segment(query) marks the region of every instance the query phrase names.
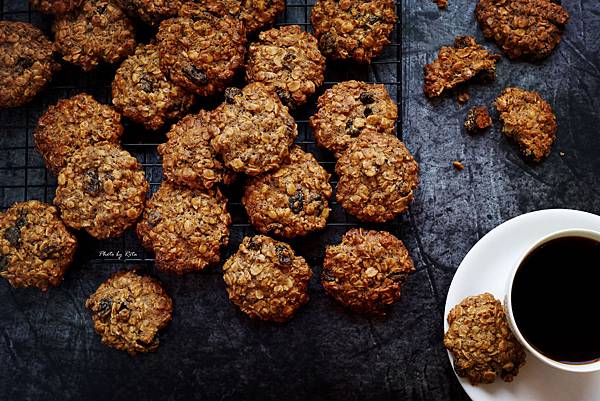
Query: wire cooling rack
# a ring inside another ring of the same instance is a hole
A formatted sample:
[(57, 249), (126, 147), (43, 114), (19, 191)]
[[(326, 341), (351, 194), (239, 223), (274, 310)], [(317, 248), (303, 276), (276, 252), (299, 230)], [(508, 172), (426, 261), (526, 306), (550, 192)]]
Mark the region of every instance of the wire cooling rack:
[[(17, 201), (36, 199), (51, 203), (56, 189), (56, 179), (45, 167), (42, 159), (34, 147), (33, 136), (37, 120), (49, 105), (55, 104), (59, 99), (69, 97), (81, 92), (89, 93), (102, 103), (111, 103), (111, 83), (117, 67), (105, 65), (88, 74), (64, 62), (61, 71), (55, 75), (50, 85), (29, 104), (17, 109), (0, 110), (0, 209), (5, 210)], [(401, 106), (401, 31), (400, 4), (397, 4), (398, 23), (391, 37), (392, 43), (387, 46), (381, 56), (368, 65), (345, 62), (328, 62), (324, 85), (309, 101), (307, 105), (292, 112), (297, 122), (299, 134), (296, 143), (305, 150), (313, 153), (317, 159), (332, 176), (331, 183), (334, 189), (338, 181), (334, 172), (335, 160), (331, 154), (318, 148), (308, 124), (308, 119), (315, 111), (316, 99), (324, 90), (341, 81), (353, 79), (384, 84), (393, 99)], [(142, 248), (131, 228), (121, 237), (97, 242), (82, 232), (80, 236), (80, 257), (83, 262), (106, 263), (122, 262), (133, 263), (153, 263), (153, 255)], [(157, 145), (166, 140), (164, 132), (154, 133), (148, 132), (124, 119), (125, 133), (123, 139), (123, 147), (135, 156), (142, 164), (153, 192), (157, 189), (162, 179), (162, 166), (156, 150)], [(302, 248), (301, 254), (312, 264), (317, 263), (325, 244), (336, 241), (349, 228), (358, 225), (358, 221), (347, 214), (335, 200), (335, 194), (330, 202), (331, 214), (325, 231), (292, 241), (292, 245)], [(224, 257), (234, 252), (244, 236), (253, 232), (240, 202), (242, 181), (238, 181), (229, 188), (222, 188), (229, 199), (228, 207), (233, 219), (229, 248), (224, 251)], [(52, 17), (33, 11), (26, 0), (0, 0), (0, 19), (29, 22), (40, 28), (50, 37)], [(288, 0), (286, 10), (277, 20), (276, 26), (296, 24), (311, 32), (310, 13), (315, 0)], [(216, 97), (211, 99), (201, 99), (195, 109), (215, 107), (222, 99)], [(396, 233), (400, 229), (397, 220), (376, 227)], [(140, 26), (137, 33), (141, 41), (147, 41), (153, 33)], [(397, 133), (401, 137), (401, 123), (399, 119)], [(237, 85), (243, 85), (243, 81), (239, 79)]]

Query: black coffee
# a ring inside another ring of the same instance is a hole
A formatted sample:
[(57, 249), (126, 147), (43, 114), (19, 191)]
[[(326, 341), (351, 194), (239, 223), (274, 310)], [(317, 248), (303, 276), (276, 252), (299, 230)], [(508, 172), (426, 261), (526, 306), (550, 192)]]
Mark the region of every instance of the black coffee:
[(556, 361), (572, 364), (580, 364), (592, 362), (600, 359), (600, 242), (582, 237), (575, 236), (554, 239), (535, 249), (527, 256), (518, 269), (514, 279), (511, 299), (514, 317), (519, 329), (527, 341), (542, 354)]

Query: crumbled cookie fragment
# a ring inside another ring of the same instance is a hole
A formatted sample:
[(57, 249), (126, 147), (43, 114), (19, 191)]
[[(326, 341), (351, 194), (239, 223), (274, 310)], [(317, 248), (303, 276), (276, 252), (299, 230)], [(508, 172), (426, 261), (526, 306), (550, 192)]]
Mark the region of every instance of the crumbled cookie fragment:
[(448, 5), (448, 0), (432, 0), (435, 2), (439, 9), (446, 9)]
[(563, 30), (570, 17), (568, 12), (560, 5), (560, 1), (544, 0), (480, 0), (476, 6), (475, 13), (477, 19), (486, 38), (493, 40), (500, 46), (505, 54), (511, 59), (524, 58), (535, 60), (547, 57), (560, 42)]
[(328, 200), (331, 196), (332, 189), (329, 183), (330, 174), (322, 167), (318, 163), (312, 154), (305, 152), (298, 147), (293, 147), (290, 156), (290, 161), (277, 169), (259, 176), (250, 178), (247, 182), (242, 200), (250, 221), (257, 230), (263, 233), (271, 233), (289, 238), (310, 233), (325, 228), (329, 212)]
[(453, 161), (452, 164), (455, 169), (459, 171), (461, 171), (465, 168), (464, 167), (463, 163), (457, 160), (458, 161)]
[(86, 300), (85, 305), (91, 312), (95, 330), (100, 335), (102, 343), (113, 348), (126, 351), (132, 356), (138, 353), (156, 351), (159, 345), (159, 331), (168, 325), (172, 318), (173, 302), (157, 280), (149, 277), (139, 275), (134, 271), (115, 273), (105, 282)]
[(415, 271), (413, 262), (403, 242), (388, 232), (382, 231), (365, 230), (361, 229), (350, 229), (343, 237), (340, 244), (328, 246), (326, 250), (321, 281), (326, 292), (339, 302), (357, 312), (374, 315), (384, 315), (388, 307), (399, 299), (401, 294), (401, 286), (410, 274)]
[(14, 203), (6, 212), (0, 214), (0, 276), (6, 279), (14, 287), (36, 287), (45, 292), (50, 286), (57, 286), (61, 284), (65, 273), (72, 263), (77, 246), (76, 238), (69, 231), (59, 218), (56, 208), (36, 200)]
[(206, 11), (200, 3), (188, 2), (181, 8), (179, 17), (166, 20), (161, 23), (157, 36), (157, 45), (159, 52), (161, 69), (174, 83), (200, 95), (206, 96), (222, 91), (232, 80), (237, 70), (243, 66), (245, 53), (246, 38), (243, 23), (229, 16), (220, 17)]
[(241, 90), (237, 88), (228, 88), (225, 93), (225, 100), (213, 113), (212, 123), (217, 129), (217, 133), (211, 143), (216, 152), (220, 154), (226, 166), (237, 172), (242, 172), (252, 176), (275, 169), (288, 160), (290, 148), (298, 134), (296, 124), (293, 118), (277, 96), (261, 83), (251, 83)]
[(177, 16), (178, 12), (184, 2), (180, 0), (115, 0), (116, 4), (122, 8), (129, 15), (140, 19), (150, 25), (155, 26), (165, 19)]
[(464, 124), (465, 129), (468, 133), (473, 134), (480, 132), (489, 128), (492, 126), (492, 120), (489, 114), (486, 106), (480, 106), (478, 107), (472, 107), (468, 112)]
[(210, 144), (217, 131), (211, 122), (211, 113), (201, 110), (198, 114), (186, 116), (171, 128), (167, 134), (168, 142), (158, 145), (158, 153), (162, 156), (163, 174), (166, 181), (196, 189), (210, 189), (217, 183), (229, 184), (235, 180), (235, 174), (226, 168)]
[(308, 301), (307, 287), (313, 272), (301, 256), (296, 256), (292, 248), (287, 244), (262, 235), (252, 237), (245, 237), (236, 253), (227, 260), (223, 267), (223, 276), (230, 300), (250, 317), (278, 322), (284, 322), (290, 319), (299, 307)]
[(101, 62), (111, 64), (116, 63), (134, 52), (136, 46), (134, 28), (130, 20), (119, 7), (107, 0), (86, 0), (81, 8), (71, 13), (57, 18), (54, 23), (53, 30), (55, 34), (56, 48), (63, 56), (64, 60), (80, 66), (84, 71), (91, 71)]
[(453, 89), (459, 85), (476, 78), (483, 76), (487, 79), (495, 77), (495, 73), (496, 63), (501, 57), (490, 52), (475, 42), (475, 39), (471, 36), (456, 36), (453, 47), (442, 47), (439, 52), (437, 59), (424, 67), (424, 91), (427, 97), (431, 98), (439, 96), (445, 91)]
[(202, 191), (174, 186), (164, 182), (147, 203), (142, 219), (137, 226), (136, 231), (138, 236), (146, 248), (153, 251), (156, 256), (156, 265), (161, 270), (180, 274), (201, 270), (211, 264), (217, 263), (220, 259), (220, 249), (228, 244), (231, 218), (226, 208), (226, 200), (218, 189)]
[(307, 100), (324, 81), (325, 59), (319, 51), (317, 41), (310, 33), (303, 31), (299, 25), (290, 25), (260, 33), (258, 41), (251, 44), (249, 49), (246, 70), (246, 81), (251, 82), (261, 82), (276, 92), (284, 104), (294, 107), (304, 104)]
[(134, 224), (143, 211), (146, 194), (149, 187), (139, 162), (127, 152), (110, 143), (100, 143), (75, 151), (57, 177), (58, 185), (54, 202), (60, 209), (63, 222), (74, 229), (84, 229), (95, 238), (102, 239), (121, 235), (126, 229)]
[(317, 0), (312, 10), (311, 19), (315, 34), (319, 41), (319, 47), (323, 55), (331, 59), (353, 59), (358, 62), (368, 63), (382, 52), (384, 46), (390, 43), (389, 36), (393, 31), (397, 18), (393, 0)]
[(457, 100), (460, 105), (467, 103), (470, 99), (470, 94), (467, 88), (465, 87), (460, 87), (458, 88), (457, 89)]
[(39, 29), (30, 24), (22, 22), (0, 21), (0, 47), (2, 51), (0, 61), (0, 108), (19, 107), (31, 101), (46, 85), (51, 79), (54, 72), (59, 71), (60, 65), (53, 58), (53, 45)]
[(350, 144), (354, 142), (363, 130), (373, 130), (383, 133), (392, 133), (398, 117), (398, 109), (396, 104), (391, 98), (384, 85), (351, 80), (336, 84), (319, 97), (317, 104), (317, 111), (309, 120), (313, 133), (318, 144), (332, 152), (338, 157), (343, 153)]
[(123, 130), (121, 123), (121, 116), (109, 105), (100, 104), (89, 95), (82, 93), (69, 98), (59, 100), (57, 104), (49, 107), (38, 121), (34, 136), (36, 148), (44, 158), (47, 167), (56, 174), (65, 166), (69, 157), (77, 150), (101, 142), (108, 142), (118, 146)]
[(444, 337), (444, 344), (454, 357), (454, 368), (458, 376), (468, 378), (473, 385), (482, 383), (487, 384), (492, 383), (499, 377), (508, 383), (518, 374), (519, 370), (525, 363), (526, 355), (523, 348), (514, 336), (509, 327), (503, 305), (488, 292), (480, 295), (467, 297), (450, 311), (447, 318), (449, 324), (449, 328)]
[(549, 155), (553, 144), (556, 138), (557, 125), (556, 118), (550, 105), (536, 92), (514, 87), (505, 89), (495, 101), (496, 108), (500, 114), (500, 119), (503, 125), (502, 133), (511, 138), (518, 143), (524, 155), (535, 161), (539, 161)]
[(45, 13), (55, 15), (62, 15), (72, 11), (79, 7), (82, 3), (82, 0), (30, 0), (31, 7), (35, 10)]
[(160, 68), (158, 49), (154, 44), (138, 46), (134, 55), (128, 57), (121, 65), (117, 71), (112, 84), (113, 103), (118, 110), (133, 121), (143, 125), (148, 130), (159, 130), (167, 121), (180, 118), (190, 108), (194, 101), (194, 95), (188, 92), (183, 88), (169, 81)]
[(384, 222), (393, 219), (396, 215), (405, 211), (413, 199), (413, 192), (418, 185), (418, 165), (404, 144), (395, 135), (383, 134), (371, 131), (366, 131), (354, 142), (338, 160), (336, 166), (336, 171), (339, 176), (336, 199), (346, 211), (362, 221), (371, 222)]

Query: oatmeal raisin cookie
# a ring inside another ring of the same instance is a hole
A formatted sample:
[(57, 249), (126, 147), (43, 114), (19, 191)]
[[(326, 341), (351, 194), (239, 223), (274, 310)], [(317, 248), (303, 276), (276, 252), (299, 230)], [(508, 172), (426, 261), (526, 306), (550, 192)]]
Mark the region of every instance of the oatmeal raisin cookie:
[(178, 12), (183, 4), (183, 0), (115, 0), (116, 4), (120, 6), (127, 14), (140, 19), (150, 25), (154, 26), (159, 24), (161, 20), (177, 16)]
[(74, 10), (80, 6), (83, 0), (30, 0), (31, 7), (34, 9), (44, 13), (56, 15), (61, 15), (65, 14)]

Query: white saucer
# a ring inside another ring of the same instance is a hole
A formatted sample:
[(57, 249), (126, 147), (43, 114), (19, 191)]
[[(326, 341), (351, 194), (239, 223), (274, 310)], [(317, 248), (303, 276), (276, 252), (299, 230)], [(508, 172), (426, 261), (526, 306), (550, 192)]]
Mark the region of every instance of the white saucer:
[[(468, 253), (458, 268), (449, 289), (446, 301), (444, 317), (444, 332), (448, 329), (446, 318), (450, 310), (465, 297), (486, 292), (494, 294), (497, 299), (503, 300), (505, 295), (505, 284), (510, 271), (518, 257), (537, 240), (553, 231), (578, 228), (600, 230), (600, 216), (584, 212), (564, 209), (551, 209), (533, 212), (516, 217), (496, 227), (482, 238)], [(575, 374), (558, 370), (550, 367), (528, 354), (526, 364), (511, 384), (498, 379), (494, 384), (472, 386), (467, 379), (458, 378), (465, 391), (475, 401), (600, 401), (600, 373)]]

